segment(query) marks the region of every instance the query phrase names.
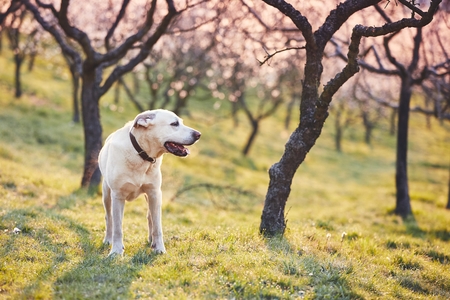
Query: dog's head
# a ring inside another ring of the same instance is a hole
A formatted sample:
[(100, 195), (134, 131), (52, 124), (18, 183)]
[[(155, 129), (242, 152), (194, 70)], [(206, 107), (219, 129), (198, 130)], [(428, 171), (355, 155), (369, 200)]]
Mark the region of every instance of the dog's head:
[(200, 137), (201, 133), (191, 128), (184, 125), (182, 119), (172, 112), (165, 110), (160, 109), (156, 110), (146, 111), (137, 115), (133, 123), (133, 128), (141, 132), (141, 140), (143, 139), (154, 147), (161, 147), (166, 152), (183, 157), (188, 155), (189, 151), (185, 146), (194, 144)]

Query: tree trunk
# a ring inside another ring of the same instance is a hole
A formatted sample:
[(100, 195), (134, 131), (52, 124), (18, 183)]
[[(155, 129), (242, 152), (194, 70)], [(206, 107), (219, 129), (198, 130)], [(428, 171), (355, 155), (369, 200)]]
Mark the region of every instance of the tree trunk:
[(339, 109), (338, 107), (335, 120), (335, 150), (338, 152), (342, 152), (341, 141), (342, 141), (343, 129), (341, 123), (341, 113)]
[(98, 155), (102, 146), (102, 129), (100, 121), (99, 105), (100, 93), (96, 81), (95, 70), (90, 71), (84, 70), (82, 77), (82, 109), (83, 123), (85, 142), (85, 156), (84, 169), (81, 186), (85, 188), (96, 189), (100, 183), (101, 175), (98, 166)]
[(368, 113), (363, 111), (362, 114), (363, 123), (365, 128), (365, 143), (368, 145), (372, 144), (371, 143), (372, 131), (374, 128), (374, 122), (371, 122), (369, 117)]
[(37, 55), (37, 52), (34, 52), (30, 53), (29, 57), (28, 68), (28, 72), (32, 72), (33, 71), (35, 59)]
[(267, 237), (283, 234), (286, 227), (285, 214), (285, 206), (290, 193), (293, 177), (296, 171), (305, 158), (310, 149), (312, 148), (320, 134), (327, 115), (328, 105), (318, 104), (318, 90), (320, 83), (320, 79), (323, 68), (321, 62), (323, 51), (311, 46), (307, 46), (307, 59), (304, 73), (309, 75), (304, 77), (302, 96), (302, 100), (300, 106), (300, 123), (290, 137), (285, 146), (285, 150), (279, 162), (272, 165), (269, 171), (269, 185), (261, 218), (260, 228), (260, 232)]
[(398, 124), (396, 166), (396, 203), (395, 214), (405, 217), (412, 214), (410, 202), (408, 183), (407, 166), (408, 133), (409, 111), (411, 95), (411, 87), (412, 85), (410, 76), (404, 75), (401, 79), (401, 86), (400, 101), (398, 111)]
[[(450, 172), (449, 172), (448, 187), (448, 203), (447, 201), (446, 209), (450, 209)], [(450, 168), (449, 169), (450, 171)]]
[(366, 125), (365, 136), (365, 143), (370, 146), (371, 144), (371, 140), (373, 128), (373, 126), (369, 125), (367, 127)]
[(118, 81), (115, 83), (114, 94), (114, 104), (119, 104), (120, 94), (120, 81)]
[(395, 122), (397, 113), (397, 109), (393, 108), (392, 108), (391, 112), (390, 121), (390, 128), (389, 132), (391, 136), (394, 136), (395, 134), (396, 129)]
[(15, 96), (16, 98), (20, 98), (22, 94), (21, 83), (21, 76), (20, 69), (23, 61), (23, 57), (20, 53), (16, 53), (14, 56), (15, 66)]
[(252, 131), (248, 139), (245, 147), (244, 148), (243, 152), (242, 152), (244, 156), (247, 156), (254, 141), (258, 133), (259, 129), (259, 121), (257, 120), (252, 120), (251, 123), (252, 127)]
[(74, 123), (79, 123), (80, 119), (79, 102), (79, 86), (80, 80), (79, 76), (74, 73), (72, 73), (72, 90), (73, 110), (73, 118), (72, 118)]

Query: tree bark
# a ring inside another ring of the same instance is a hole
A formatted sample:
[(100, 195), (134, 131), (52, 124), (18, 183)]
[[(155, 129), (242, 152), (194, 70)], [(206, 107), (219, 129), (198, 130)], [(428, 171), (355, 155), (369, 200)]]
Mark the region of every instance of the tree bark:
[(306, 155), (313, 146), (320, 134), (324, 122), (328, 115), (327, 111), (328, 105), (321, 108), (315, 106), (319, 98), (318, 93), (318, 89), (323, 68), (321, 63), (323, 51), (313, 46), (307, 45), (307, 57), (304, 74), (309, 74), (304, 79), (302, 95), (302, 101), (300, 107), (300, 123), (294, 131), (285, 146), (285, 150), (279, 162), (272, 165), (269, 171), (269, 185), (261, 218), (260, 231), (264, 236), (273, 236), (284, 233), (286, 227), (285, 214), (285, 206), (291, 190), (291, 186), (293, 177), (300, 164), (304, 161)]
[(409, 114), (412, 81), (409, 75), (403, 75), (401, 79), (401, 86), (400, 101), (398, 111), (398, 124), (396, 162), (396, 206), (395, 213), (403, 217), (406, 217), (412, 213), (409, 194), (407, 167), (408, 132)]
[(80, 122), (79, 99), (79, 90), (80, 76), (74, 72), (71, 71), (72, 77), (72, 91), (73, 111), (73, 115), (72, 119), (74, 123), (78, 123)]
[(94, 188), (100, 184), (101, 176), (98, 166), (98, 155), (102, 146), (102, 128), (100, 120), (99, 103), (100, 95), (98, 86), (96, 83), (96, 74), (95, 69), (92, 71), (84, 71), (82, 77), (82, 111), (85, 142), (85, 149), (84, 170), (81, 185), (85, 188), (93, 187)]

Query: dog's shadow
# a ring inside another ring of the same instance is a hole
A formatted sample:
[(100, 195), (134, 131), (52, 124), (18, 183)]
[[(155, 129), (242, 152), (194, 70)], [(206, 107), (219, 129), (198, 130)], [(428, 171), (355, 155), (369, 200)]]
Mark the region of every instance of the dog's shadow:
[[(138, 278), (140, 273), (146, 266), (150, 266), (157, 260), (160, 255), (153, 253), (150, 249), (144, 248), (139, 250), (131, 257), (117, 255), (111, 256), (107, 256), (110, 246), (102, 244), (93, 251), (86, 252), (83, 260), (73, 268), (66, 272), (56, 280), (53, 286), (55, 293), (62, 295), (69, 295), (74, 298), (79, 299), (86, 298), (109, 299), (129, 298), (131, 295), (131, 284)], [(84, 288), (80, 289), (81, 285)]]
[[(51, 288), (53, 294), (45, 294), (49, 297), (54, 298), (89, 299), (106, 299), (129, 298), (132, 294), (131, 285), (138, 278), (143, 269), (153, 265), (160, 255), (153, 252), (149, 244), (143, 243), (136, 248), (126, 253), (124, 257), (107, 257), (111, 247), (102, 243), (103, 232), (93, 231), (65, 212), (79, 205), (76, 201), (89, 201), (76, 194), (72, 194), (59, 200), (53, 207), (43, 208), (39, 206), (31, 206), (26, 208), (9, 210), (0, 220), (0, 228), (20, 228), (19, 233), (4, 233), (4, 243), (0, 253), (0, 259), (8, 259), (12, 261), (20, 261), (20, 257), (26, 256), (29, 262), (37, 272), (27, 274), (25, 283), (20, 286), (21, 297), (31, 299), (42, 293), (46, 286)], [(30, 244), (35, 245), (32, 251), (26, 254), (17, 246), (19, 242), (23, 244)], [(41, 255), (33, 258), (33, 251), (45, 253), (45, 257)], [(20, 271), (11, 269), (11, 276)]]

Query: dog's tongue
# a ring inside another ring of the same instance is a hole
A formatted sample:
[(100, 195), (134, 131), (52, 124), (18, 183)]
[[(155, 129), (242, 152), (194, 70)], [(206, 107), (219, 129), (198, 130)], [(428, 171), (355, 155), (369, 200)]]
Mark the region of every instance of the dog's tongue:
[(186, 156), (189, 154), (189, 150), (183, 146), (183, 145), (172, 142), (166, 142), (165, 144), (165, 148), (171, 153), (177, 156)]

